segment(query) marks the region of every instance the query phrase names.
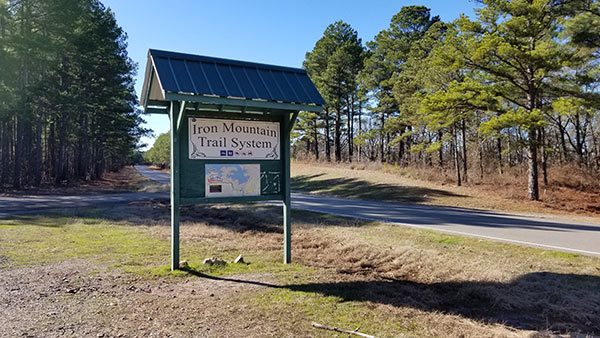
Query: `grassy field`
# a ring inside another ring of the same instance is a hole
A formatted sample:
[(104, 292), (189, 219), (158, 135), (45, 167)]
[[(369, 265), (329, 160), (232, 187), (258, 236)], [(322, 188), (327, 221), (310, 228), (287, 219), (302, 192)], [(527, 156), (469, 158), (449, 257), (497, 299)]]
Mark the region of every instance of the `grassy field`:
[(600, 206), (600, 193), (579, 191), (562, 187), (541, 187), (541, 201), (528, 201), (525, 196), (526, 189), (518, 184), (518, 179), (505, 177), (501, 183), (489, 184), (470, 183), (465, 186), (459, 187), (439, 179), (424, 180), (416, 179), (402, 169), (392, 165), (381, 167), (377, 166), (369, 167), (362, 165), (312, 163), (294, 162), (292, 166), (292, 189), (296, 191), (351, 198), (396, 202), (460, 207), (523, 213), (549, 213), (576, 216), (577, 220), (598, 221)]
[[(0, 336), (142, 336), (285, 337), (300, 336), (315, 337), (348, 336), (313, 328), (312, 322), (363, 332), (380, 337), (547, 337), (567, 333), (600, 334), (600, 259), (444, 234), (299, 211), (293, 213), (293, 265), (281, 265), (282, 247), (280, 208), (260, 204), (243, 206), (230, 205), (186, 207), (182, 212), (182, 258), (190, 262), (187, 271), (169, 272), (169, 206), (160, 201), (145, 201), (110, 208), (24, 216), (0, 221)], [(248, 264), (202, 265), (202, 259), (214, 256), (231, 261), (241, 252)]]

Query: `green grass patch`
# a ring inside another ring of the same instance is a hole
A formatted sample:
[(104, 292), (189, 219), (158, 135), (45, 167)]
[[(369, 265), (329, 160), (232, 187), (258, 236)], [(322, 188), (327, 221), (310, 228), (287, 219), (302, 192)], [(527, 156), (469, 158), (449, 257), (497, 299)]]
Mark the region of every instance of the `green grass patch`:
[(567, 259), (574, 259), (580, 257), (580, 255), (579, 254), (563, 252), (555, 251), (549, 251), (549, 254), (553, 257)]
[(445, 244), (458, 244), (458, 240), (455, 238), (454, 238), (445, 237), (439, 240), (438, 239), (438, 243)]
[[(5, 257), (0, 263), (4, 266), (19, 266), (57, 262), (73, 259), (90, 259), (110, 268), (117, 268), (123, 271), (151, 277), (180, 276), (187, 276), (190, 272), (180, 271), (170, 271), (170, 239), (159, 237), (146, 226), (128, 224), (127, 222), (106, 220), (99, 217), (104, 212), (93, 209), (81, 216), (67, 216), (60, 214), (49, 214), (37, 216), (22, 216), (0, 221), (0, 257)], [(285, 279), (285, 274), (311, 270), (296, 264), (286, 265), (281, 262), (281, 252), (264, 252), (259, 249), (244, 254), (244, 258), (250, 264), (202, 265), (205, 257), (216, 256), (228, 262), (232, 262), (240, 252), (230, 249), (222, 249), (215, 245), (181, 241), (181, 258), (187, 260), (191, 272), (215, 276), (266, 272), (280, 274)]]
[(306, 275), (313, 272), (311, 268), (296, 264), (288, 264), (278, 263), (268, 260), (264, 260), (255, 256), (250, 264), (241, 263), (241, 264), (228, 263), (224, 265), (206, 265), (199, 261), (193, 260), (189, 264), (187, 269), (181, 270), (171, 271), (170, 265), (164, 265), (154, 266), (144, 271), (136, 269), (126, 269), (124, 271), (147, 274), (153, 277), (179, 277), (191, 275), (200, 275), (219, 276), (238, 275), (254, 273), (270, 273), (275, 275), (278, 280), (289, 280), (298, 274)]
[(266, 290), (249, 301), (266, 313), (270, 313), (277, 318), (278, 323), (288, 332), (310, 332), (312, 336), (322, 336), (329, 337), (338, 335), (330, 331), (322, 331), (311, 327), (311, 322), (353, 330), (359, 327), (361, 332), (382, 337), (396, 337), (400, 334), (408, 334), (420, 329), (416, 326), (406, 327), (398, 320), (384, 311), (365, 302), (353, 301), (344, 301), (341, 297), (324, 295), (313, 292), (297, 291), (288, 289), (285, 287)]
[(86, 217), (68, 217), (57, 215), (18, 217), (8, 221), (3, 221), (0, 240), (2, 246), (1, 253), (16, 265), (42, 264), (77, 258), (92, 258), (101, 262), (106, 262), (115, 267), (126, 266), (143, 266), (162, 259), (166, 258), (164, 254), (169, 252), (169, 243), (152, 236), (146, 228), (120, 225), (115, 225), (101, 219)]

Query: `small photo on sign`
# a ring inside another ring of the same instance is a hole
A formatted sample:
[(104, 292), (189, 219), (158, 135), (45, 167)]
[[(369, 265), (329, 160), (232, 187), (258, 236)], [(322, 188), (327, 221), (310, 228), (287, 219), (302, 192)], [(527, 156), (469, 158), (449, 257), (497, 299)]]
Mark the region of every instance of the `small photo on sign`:
[(209, 190), (210, 193), (222, 193), (222, 185), (210, 185)]

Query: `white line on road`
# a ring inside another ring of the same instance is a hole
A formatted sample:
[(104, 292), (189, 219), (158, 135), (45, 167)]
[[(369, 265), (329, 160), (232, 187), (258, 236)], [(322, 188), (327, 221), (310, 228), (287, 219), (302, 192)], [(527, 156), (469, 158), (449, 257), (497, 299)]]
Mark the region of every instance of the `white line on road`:
[[(323, 210), (322, 208), (327, 202), (323, 200), (315, 201), (310, 200), (321, 197), (327, 200), (334, 200), (333, 204), (340, 202), (345, 205), (343, 199), (330, 198), (319, 196), (304, 195), (296, 193), (292, 193), (292, 208), (296, 209), (316, 212), (326, 214), (331, 214), (346, 217), (381, 222), (396, 225), (425, 230), (438, 231), (442, 233), (446, 233), (504, 242), (541, 248), (582, 254), (600, 257), (600, 252), (588, 249), (595, 249), (595, 245), (584, 245), (584, 248), (579, 249), (551, 244), (564, 244), (559, 241), (558, 243), (544, 244), (532, 241), (527, 241), (507, 238), (490, 235), (485, 235), (471, 232), (452, 230), (437, 227), (433, 224), (429, 225), (419, 225), (411, 223), (406, 223), (394, 221), (393, 217), (390, 218), (388, 214), (380, 211), (381, 206), (372, 201), (360, 201), (364, 204), (355, 206), (353, 208), (368, 209), (375, 209), (368, 212), (358, 213), (351, 212), (345, 213), (338, 210)], [(534, 218), (544, 218), (535, 216), (509, 214), (511, 213), (494, 212), (494, 217), (506, 218), (514, 220), (518, 219), (521, 220), (537, 222)], [(488, 214), (488, 211), (468, 210), (457, 209), (453, 212), (467, 211), (472, 215)], [(443, 209), (446, 214), (448, 214), (444, 207), (431, 206), (430, 210)], [(301, 201), (295, 200), (299, 197), (308, 197), (308, 201)], [(598, 226), (598, 224), (584, 224), (587, 226)], [(153, 172), (153, 169), (146, 168), (148, 172)], [(563, 222), (552, 222), (560, 224), (568, 224)]]
[(532, 242), (516, 240), (498, 237), (483, 235), (472, 233), (436, 228), (429, 226), (423, 226), (405, 223), (394, 222), (390, 222), (383, 220), (380, 218), (346, 214), (329, 211), (316, 210), (314, 209), (295, 206), (294, 209), (309, 211), (326, 214), (332, 214), (338, 216), (361, 219), (408, 227), (441, 232), (446, 233), (461, 235), (479, 238), (511, 243), (550, 249), (564, 251), (574, 252), (589, 255), (600, 256), (600, 252), (589, 251), (565, 247), (543, 244)]

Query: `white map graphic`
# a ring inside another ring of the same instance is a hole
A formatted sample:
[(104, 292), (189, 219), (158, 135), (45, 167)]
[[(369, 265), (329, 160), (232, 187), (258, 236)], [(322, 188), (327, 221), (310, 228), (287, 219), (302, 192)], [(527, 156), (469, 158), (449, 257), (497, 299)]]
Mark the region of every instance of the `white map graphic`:
[(225, 197), (248, 196), (260, 196), (260, 164), (205, 164), (205, 179), (206, 185), (205, 187), (206, 197)]

